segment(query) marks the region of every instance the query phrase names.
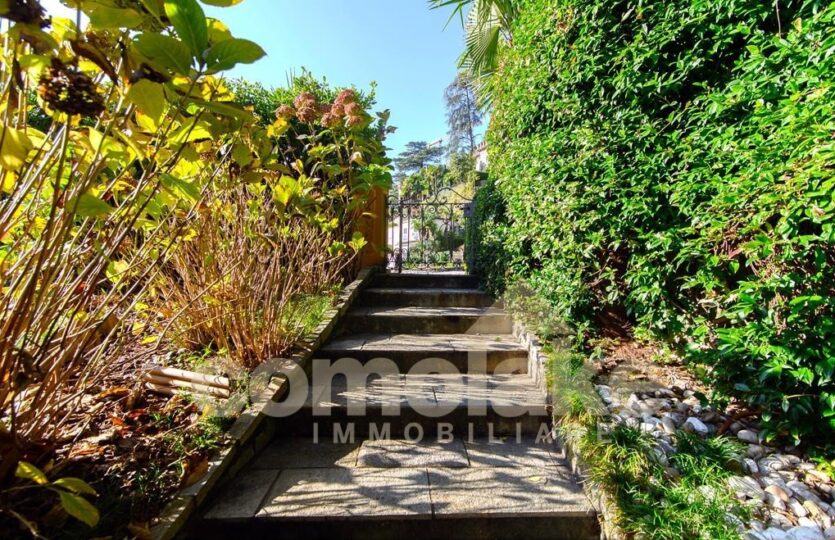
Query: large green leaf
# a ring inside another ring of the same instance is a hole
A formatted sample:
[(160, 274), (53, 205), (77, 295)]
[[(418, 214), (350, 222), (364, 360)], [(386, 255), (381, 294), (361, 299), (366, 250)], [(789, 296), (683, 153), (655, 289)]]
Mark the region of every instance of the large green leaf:
[(165, 67), (181, 74), (189, 74), (192, 63), (192, 56), (188, 48), (183, 42), (172, 37), (153, 33), (143, 33), (138, 36), (134, 42), (137, 49), (142, 54), (150, 59), (159, 63)]
[(128, 97), (139, 109), (142, 112), (151, 118), (158, 124), (165, 111), (166, 102), (163, 88), (161, 84), (156, 83), (143, 79), (133, 84), (128, 92)]
[(196, 0), (164, 0), (165, 12), (180, 39), (189, 47), (193, 56), (201, 62), (205, 50), (208, 44), (208, 33), (207, 22), (204, 12)]
[(76, 214), (82, 217), (94, 217), (98, 218), (107, 216), (115, 210), (115, 208), (99, 198), (88, 193), (85, 193), (76, 199), (71, 200), (68, 204), (70, 209), (74, 209)]
[(201, 196), (201, 191), (199, 187), (196, 183), (187, 181), (173, 176), (169, 174), (162, 174), (161, 179), (163, 186), (174, 195), (180, 197), (187, 199), (191, 203), (197, 202)]
[(237, 38), (232, 38), (214, 44), (209, 50), (206, 56), (206, 60), (207, 66), (210, 72), (216, 72), (229, 69), (240, 63), (250, 64), (265, 56), (265, 51), (257, 44), (249, 40)]
[(55, 490), (59, 495), (62, 508), (71, 516), (83, 522), (91, 527), (95, 527), (99, 521), (99, 512), (92, 504), (83, 497), (63, 490)]
[(161, 19), (163, 14), (163, 9), (158, 0), (140, 0), (143, 7), (150, 13), (158, 19)]
[(26, 158), (33, 145), (29, 137), (22, 131), (6, 126), (0, 133), (0, 166), (8, 170), (19, 170), (25, 163)]
[(254, 119), (253, 114), (245, 110), (238, 105), (233, 103), (223, 102), (213, 102), (197, 99), (192, 99), (191, 102), (196, 105), (223, 116), (232, 117), (246, 121)]
[(123, 8), (111, 7), (93, 2), (84, 4), (85, 10), (89, 15), (91, 27), (102, 29), (129, 28), (137, 28), (144, 21), (144, 16), (139, 12), (130, 8)]
[(82, 480), (74, 477), (65, 477), (54, 481), (52, 485), (59, 486), (63, 489), (79, 494), (96, 495), (96, 491), (88, 484)]

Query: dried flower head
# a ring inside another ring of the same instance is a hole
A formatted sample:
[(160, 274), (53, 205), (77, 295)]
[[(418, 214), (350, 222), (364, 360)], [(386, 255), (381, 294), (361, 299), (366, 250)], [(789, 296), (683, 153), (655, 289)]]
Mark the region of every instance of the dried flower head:
[(348, 127), (352, 128), (362, 126), (365, 122), (365, 115), (348, 115), (345, 122)]
[(345, 114), (349, 116), (357, 116), (361, 115), (363, 111), (361, 106), (355, 102), (350, 102), (345, 105)]
[(307, 123), (311, 123), (315, 121), (319, 115), (317, 108), (312, 106), (305, 106), (297, 109), (297, 118), (302, 122)]
[(340, 92), (336, 99), (334, 103), (340, 105), (344, 105), (348, 103), (356, 102), (357, 98), (355, 92), (349, 89), (345, 89)]
[(326, 112), (322, 117), (321, 121), (322, 125), (328, 128), (333, 128), (338, 127), (341, 123), (341, 119), (329, 112)]
[(38, 0), (10, 0), (7, 5), (6, 12), (2, 14), (3, 17), (15, 22), (35, 25), (44, 28), (48, 27), (51, 23), (51, 18), (47, 17), (44, 9)]
[(294, 101), (294, 106), (298, 109), (307, 106), (315, 106), (316, 102), (316, 97), (310, 92), (303, 92), (297, 96)]
[(43, 73), (40, 79), (38, 91), (39, 95), (52, 109), (72, 115), (95, 116), (104, 111), (104, 100), (93, 80), (87, 75), (74, 68), (69, 68), (57, 59), (52, 59), (52, 66)]
[(296, 112), (294, 108), (289, 105), (282, 105), (277, 108), (276, 113), (276, 117), (282, 119), (286, 119), (288, 120), (294, 117)]
[(314, 122), (320, 115), (320, 109), (315, 97), (311, 92), (304, 92), (295, 98), (294, 103), (296, 110), (296, 116), (301, 122), (310, 123)]
[(337, 103), (335, 102), (331, 107), (330, 112), (333, 116), (341, 118), (345, 115), (345, 109), (343, 104)]

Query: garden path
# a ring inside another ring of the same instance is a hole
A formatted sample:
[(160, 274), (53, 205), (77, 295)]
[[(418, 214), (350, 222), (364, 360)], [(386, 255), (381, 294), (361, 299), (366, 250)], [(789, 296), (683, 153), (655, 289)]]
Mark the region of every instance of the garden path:
[[(229, 537), (237, 533), (249, 537), (316, 538), (392, 538), (406, 534), (414, 538), (599, 538), (597, 519), (581, 487), (570, 472), (559, 447), (548, 436), (551, 430), (546, 394), (528, 373), (528, 352), (512, 333), (512, 322), (499, 304), (478, 289), (473, 276), (445, 273), (406, 273), (377, 275), (346, 316), (340, 332), (314, 355), (322, 367), (347, 366), (346, 359), (362, 374), (364, 385), (348, 385), (348, 377), (337, 376), (329, 390), (314, 374), (305, 403), (294, 415), (276, 421), (276, 439), (226, 486), (222, 488), (200, 521), (199, 537)], [(381, 357), (390, 360), (392, 369), (365, 379), (365, 367), (382, 368)]]

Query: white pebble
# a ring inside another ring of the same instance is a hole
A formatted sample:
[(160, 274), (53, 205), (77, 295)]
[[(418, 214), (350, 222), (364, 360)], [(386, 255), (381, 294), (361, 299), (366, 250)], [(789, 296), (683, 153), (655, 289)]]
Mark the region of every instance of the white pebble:
[(758, 434), (754, 431), (745, 429), (741, 429), (743, 430), (738, 431), (737, 436), (741, 441), (752, 444), (755, 444), (759, 442)]
[(708, 427), (700, 420), (694, 417), (689, 417), (685, 422), (683, 426), (683, 430), (692, 433), (702, 436), (708, 435), (709, 431)]
[(792, 540), (825, 540), (823, 533), (818, 529), (814, 527), (794, 527), (787, 532), (787, 539)]

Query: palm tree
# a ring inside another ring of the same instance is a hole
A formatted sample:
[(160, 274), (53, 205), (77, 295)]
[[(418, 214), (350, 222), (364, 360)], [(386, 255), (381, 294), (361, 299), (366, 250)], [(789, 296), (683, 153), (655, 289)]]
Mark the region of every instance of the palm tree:
[[(459, 60), (459, 66), (475, 83), (480, 104), (488, 108), (492, 100), (491, 77), (498, 67), (498, 60), (501, 47), (512, 45), (511, 26), (518, 12), (516, 0), (429, 0), (431, 8), (435, 9), (453, 6), (453, 10), (450, 20), (458, 15), (465, 28), (466, 38), (465, 49)], [(466, 8), (470, 8), (465, 19), (464, 15)]]

